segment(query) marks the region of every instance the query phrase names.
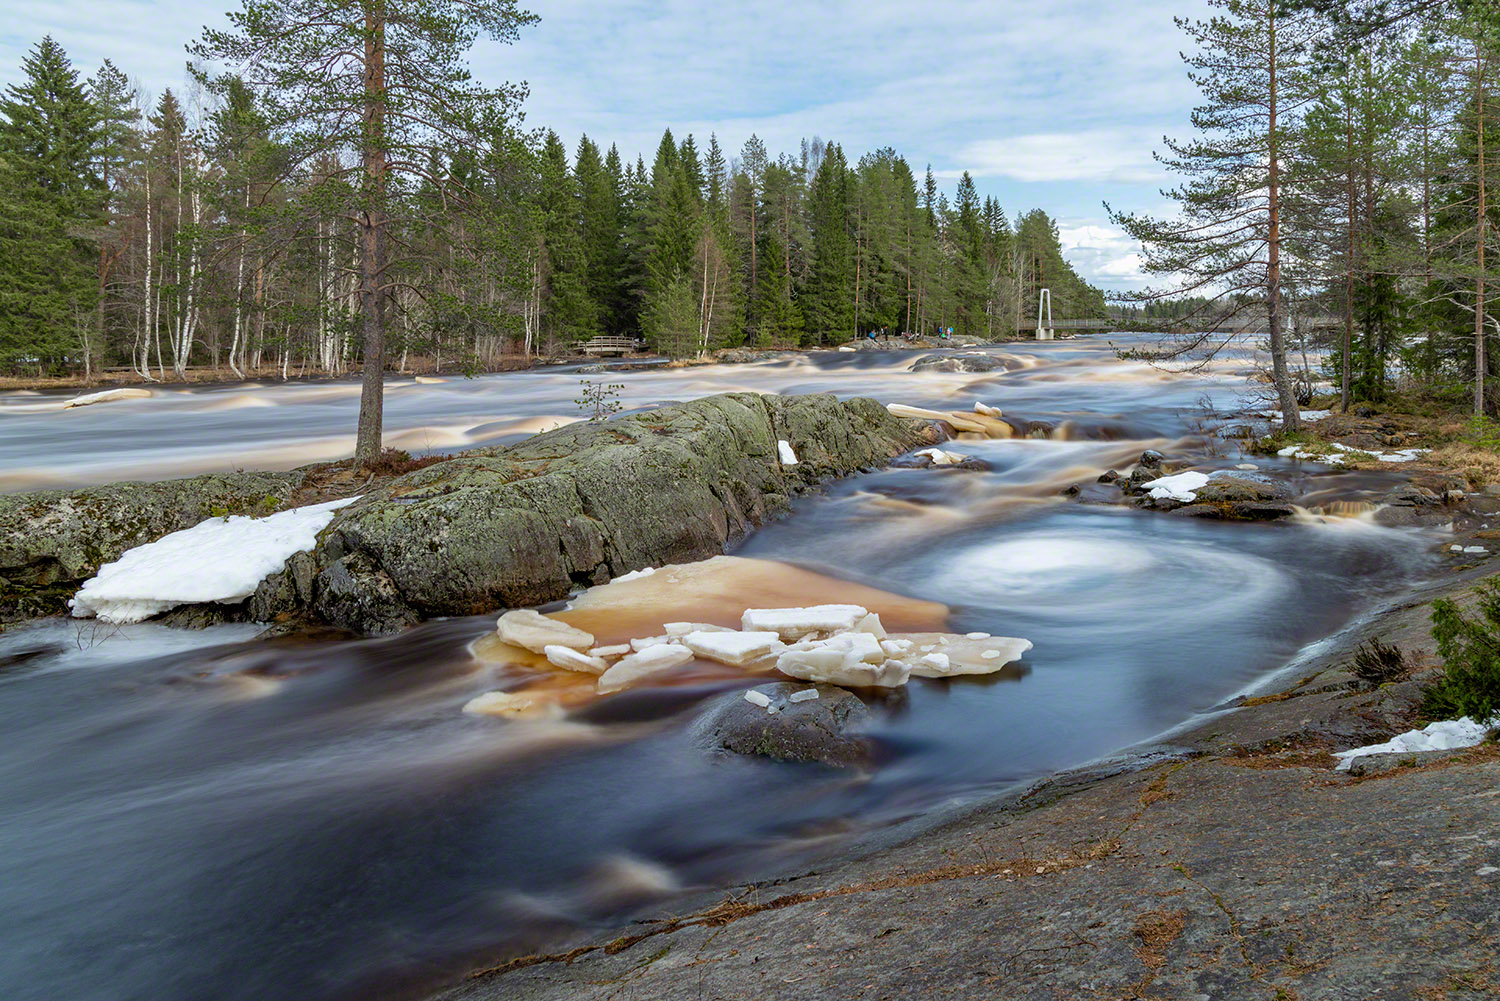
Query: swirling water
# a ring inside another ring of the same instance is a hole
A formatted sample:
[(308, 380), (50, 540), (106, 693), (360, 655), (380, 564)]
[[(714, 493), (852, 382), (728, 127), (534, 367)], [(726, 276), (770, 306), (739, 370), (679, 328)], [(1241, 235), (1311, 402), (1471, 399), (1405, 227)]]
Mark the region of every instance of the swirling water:
[[(610, 373), (630, 408), (734, 389), (871, 395), (885, 402), (967, 409), (976, 399), (1061, 429), (1053, 439), (955, 444), (990, 463), (990, 472), (887, 470), (834, 483), (746, 541), (739, 554), (782, 560), (951, 606), (955, 628), (1029, 637), (1036, 645), (1021, 667), (993, 678), (916, 684), (874, 712), (880, 764), (866, 773), (704, 756), (687, 735), (695, 707), (725, 684), (625, 693), (563, 721), (518, 725), (460, 714), (460, 705), (494, 684), (465, 647), (492, 626), (489, 617), (431, 622), (393, 639), (252, 641), (253, 626), (226, 626), (199, 632), (48, 621), (0, 634), (0, 995), (17, 999), (308, 999), (398, 996), (450, 975), (490, 948), (535, 946), (557, 931), (608, 920), (654, 894), (765, 874), (841, 847), (851, 837), (981, 797), (1009, 784), (1126, 749), (1210, 709), (1435, 566), (1430, 537), (1358, 523), (1223, 524), (1065, 501), (1060, 489), (1129, 463), (1145, 446), (1239, 461), (1204, 431), (1204, 397), (1222, 408), (1246, 390), (1244, 353), (1211, 372), (1172, 376), (1117, 358), (1103, 340), (989, 348), (1015, 361), (1005, 374), (910, 373), (911, 353), (816, 354), (754, 364)], [(0, 394), (0, 489), (300, 463), (346, 450), (358, 392), (352, 382), (157, 390), (155, 398), (61, 411), (59, 397)], [(576, 417), (577, 371), (551, 370), (424, 384), (395, 379), (388, 412), (392, 440), (414, 451), (493, 443)], [(1302, 467), (1295, 474), (1345, 497), (1378, 490), (1384, 479)]]

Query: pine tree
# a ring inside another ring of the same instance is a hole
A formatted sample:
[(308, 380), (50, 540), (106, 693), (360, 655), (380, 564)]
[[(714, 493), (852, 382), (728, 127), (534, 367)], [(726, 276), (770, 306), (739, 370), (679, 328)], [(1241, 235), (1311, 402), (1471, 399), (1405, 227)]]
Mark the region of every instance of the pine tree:
[[(578, 193), (585, 284), (599, 328), (609, 333), (618, 334), (624, 326), (616, 314), (620, 304), (620, 285), (622, 268), (620, 210), (617, 182), (600, 156), (598, 147), (586, 135), (581, 138), (575, 163), (575, 176)], [(618, 171), (619, 160), (616, 152), (613, 163)]]
[[(1199, 135), (1183, 142), (1168, 142), (1164, 165), (1187, 179), (1168, 194), (1181, 205), (1181, 218), (1170, 221), (1111, 211), (1111, 219), (1144, 247), (1144, 271), (1175, 278), (1172, 289), (1143, 292), (1136, 300), (1209, 293), (1219, 300), (1250, 293), (1262, 298), (1270, 344), (1273, 382), (1286, 431), (1300, 429), (1299, 407), (1286, 352), (1282, 213), (1286, 163), (1298, 149), (1298, 113), (1310, 89), (1304, 62), (1314, 28), (1306, 17), (1283, 17), (1281, 0), (1208, 0), (1218, 13), (1206, 21), (1176, 20), (1196, 40), (1200, 51), (1185, 58), (1205, 100), (1191, 115)], [(1161, 355), (1180, 358), (1215, 344), (1211, 333), (1198, 335)]]
[(189, 51), (202, 62), (226, 67), (227, 72), (209, 82), (212, 90), (221, 94), (238, 70), (260, 94), (271, 133), (292, 151), (293, 163), (306, 163), (320, 154), (354, 149), (361, 159), (345, 210), (355, 216), (359, 233), (360, 302), (364, 372), (355, 451), (356, 466), (367, 467), (380, 453), (388, 304), (401, 284), (392, 269), (389, 232), (394, 207), (392, 184), (423, 177), (434, 151), (475, 148), (486, 134), (486, 120), (505, 114), (522, 96), (522, 88), (485, 89), (475, 84), (462, 58), (481, 32), (501, 42), (515, 41), (521, 28), (537, 20), (511, 0), (472, 3), (465, 0), (365, 0), (331, 7), (320, 0), (243, 0), (240, 10), (229, 12), (230, 30), (208, 29)]

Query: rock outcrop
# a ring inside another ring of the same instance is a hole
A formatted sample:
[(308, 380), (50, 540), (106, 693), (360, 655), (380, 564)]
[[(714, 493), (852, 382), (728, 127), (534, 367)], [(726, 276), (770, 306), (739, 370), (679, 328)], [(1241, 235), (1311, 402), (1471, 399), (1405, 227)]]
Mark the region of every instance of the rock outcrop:
[[(725, 394), (599, 423), (575, 424), (508, 447), (470, 452), (401, 477), (343, 512), (325, 532), (313, 557), (318, 571), (312, 587), (312, 614), (333, 625), (367, 633), (391, 633), (419, 619), (541, 604), (642, 567), (699, 560), (716, 554), (821, 480), (887, 464), (892, 457), (933, 439), (928, 425), (895, 417), (869, 399), (841, 401), (830, 395), (787, 397)], [(788, 441), (800, 462), (785, 466), (778, 456), (778, 441)], [(292, 596), (299, 588), (279, 586), (271, 589)]]
[(306, 476), (296, 471), (216, 474), (153, 483), (129, 482), (78, 490), (0, 495), (0, 623), (58, 612), (82, 582), (95, 574), (101, 565), (116, 560), (127, 550), (197, 524), (211, 516), (269, 514), (286, 507)]

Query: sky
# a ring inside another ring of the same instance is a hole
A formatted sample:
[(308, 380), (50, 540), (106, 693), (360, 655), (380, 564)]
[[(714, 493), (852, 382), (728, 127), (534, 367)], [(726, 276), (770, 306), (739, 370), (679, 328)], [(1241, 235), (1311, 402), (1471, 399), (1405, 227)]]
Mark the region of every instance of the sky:
[[(1141, 287), (1137, 249), (1109, 220), (1102, 203), (1128, 211), (1170, 212), (1159, 190), (1170, 181), (1151, 158), (1165, 135), (1183, 135), (1196, 95), (1178, 53), (1189, 43), (1172, 18), (1202, 15), (1205, 0), (824, 0), (745, 0), (711, 3), (682, 0), (531, 0), (530, 9), (542, 19), (513, 45), (480, 42), (471, 57), (475, 77), (486, 84), (525, 81), (531, 90), (525, 108), (528, 125), (555, 129), (573, 149), (581, 133), (649, 161), (665, 128), (696, 135), (701, 150), (712, 132), (731, 155), (754, 132), (775, 152), (796, 153), (803, 137), (838, 141), (850, 157), (891, 145), (919, 172), (929, 163), (950, 196), (962, 171), (971, 172), (981, 195), (995, 195), (1010, 215), (1040, 207), (1057, 219), (1066, 256), (1087, 280), (1107, 290)], [(107, 56), (152, 95), (184, 83), (185, 45), (208, 23), (220, 24), (232, 0), (0, 0), (0, 85), (16, 82), (25, 50), (50, 32), (88, 74)]]

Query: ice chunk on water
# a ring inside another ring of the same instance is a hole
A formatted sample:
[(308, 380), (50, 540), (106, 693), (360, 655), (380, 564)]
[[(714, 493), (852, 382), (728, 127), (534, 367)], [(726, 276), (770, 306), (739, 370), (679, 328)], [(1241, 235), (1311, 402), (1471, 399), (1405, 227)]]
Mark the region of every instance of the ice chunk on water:
[(658, 636), (634, 638), (629, 641), (631, 647), (634, 651), (639, 652), (651, 647), (663, 645), (673, 642), (675, 638), (665, 635)]
[(950, 657), (944, 653), (929, 653), (920, 658), (913, 669), (934, 672), (940, 676), (950, 673)]
[(463, 707), (463, 712), (476, 715), (517, 716), (561, 716), (561, 707), (551, 700), (523, 693), (492, 691), (478, 696), (468, 701)]
[(1003, 416), (1001, 409), (997, 407), (987, 405), (981, 402), (976, 401), (973, 408), (974, 413), (998, 419)]
[(503, 642), (543, 654), (547, 645), (557, 645), (580, 651), (594, 647), (594, 636), (559, 620), (553, 619), (530, 609), (518, 609), (504, 613), (497, 621), (497, 633)]
[(296, 508), (259, 518), (243, 516), (216, 517), (125, 552), (117, 561), (101, 566), (96, 576), (85, 582), (70, 603), (73, 617), (96, 617), (109, 623), (138, 622), (183, 604), (234, 603), (251, 596), (264, 578), (281, 570), (290, 556), (315, 548), (318, 533), (328, 526), (337, 510), (359, 499), (348, 498), (320, 504)]
[(666, 622), (663, 627), (667, 637), (681, 637), (693, 632), (729, 632), (736, 631), (731, 628), (709, 623), (687, 622)]
[(1437, 721), (1420, 730), (1407, 731), (1382, 744), (1371, 745), (1333, 753), (1341, 760), (1336, 770), (1344, 771), (1349, 769), (1354, 759), (1363, 756), (1382, 753), (1401, 753), (1464, 748), (1477, 745), (1485, 739), (1491, 728), (1468, 717), (1455, 720)]
[[(1031, 641), (1019, 638), (992, 636), (978, 640), (955, 636), (941, 651), (928, 653), (917, 660), (911, 671), (912, 676), (932, 678), (995, 673), (1010, 663), (1021, 658), (1032, 646)], [(935, 634), (906, 634), (893, 637), (917, 644)]]
[(783, 465), (797, 465), (798, 461), (797, 457), (791, 445), (785, 440), (778, 440), (778, 451), (780, 460)]
[(606, 671), (609, 665), (604, 659), (584, 654), (565, 646), (553, 644), (544, 646), (543, 654), (552, 665), (565, 669), (598, 675)]
[(679, 666), (693, 659), (693, 652), (686, 647), (672, 642), (651, 646), (625, 657), (611, 667), (598, 679), (597, 690), (601, 693), (617, 691), (647, 676)]
[(805, 681), (856, 687), (876, 686), (893, 687), (905, 684), (910, 675), (910, 667), (899, 661), (886, 659), (879, 663), (870, 663), (861, 659), (858, 651), (824, 641), (792, 647), (778, 657), (776, 666), (781, 673)]
[(588, 651), (589, 656), (608, 660), (617, 659), (632, 652), (632, 648), (629, 643), (595, 647)]
[(701, 658), (733, 666), (743, 666), (785, 648), (776, 632), (696, 631), (683, 636), (680, 642)]
[(812, 633), (829, 633), (850, 631), (868, 614), (868, 610), (859, 605), (830, 604), (796, 608), (773, 608), (747, 609), (742, 615), (742, 628), (746, 631), (775, 631), (785, 640), (793, 639)]
[(855, 627), (856, 631), (872, 635), (879, 639), (884, 639), (887, 635), (882, 623), (878, 614), (872, 612), (859, 621)]

